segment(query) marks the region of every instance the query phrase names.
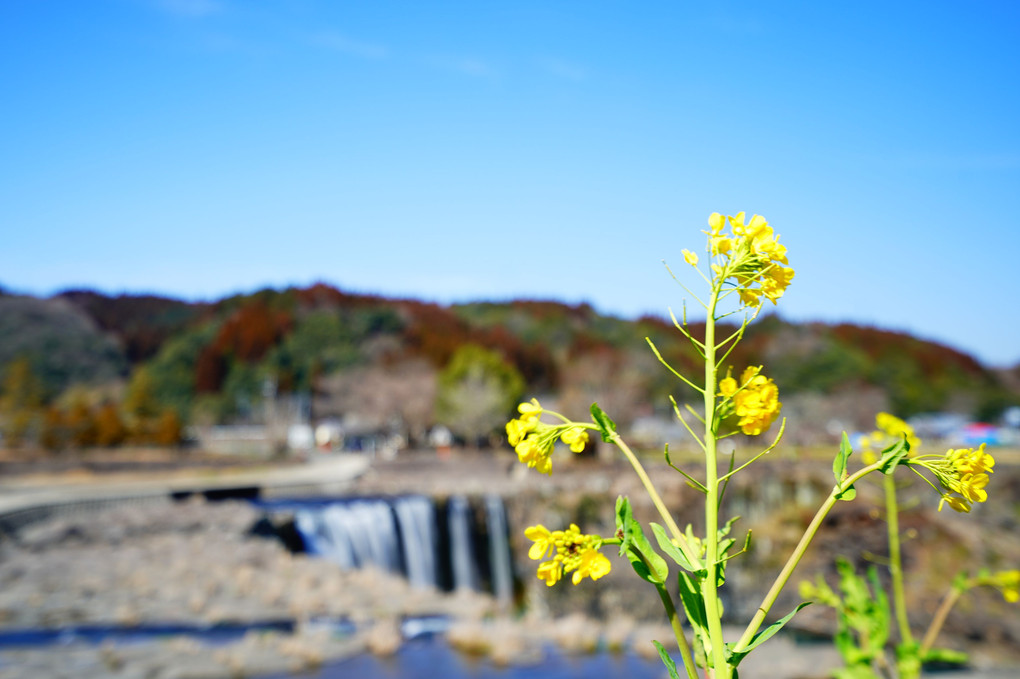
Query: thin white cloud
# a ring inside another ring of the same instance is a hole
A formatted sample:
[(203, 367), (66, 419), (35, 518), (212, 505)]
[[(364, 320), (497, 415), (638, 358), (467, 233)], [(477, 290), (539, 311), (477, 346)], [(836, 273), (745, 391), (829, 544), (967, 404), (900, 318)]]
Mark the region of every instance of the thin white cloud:
[(538, 61), (538, 66), (547, 73), (557, 78), (579, 82), (587, 80), (588, 76), (587, 70), (576, 64), (565, 60), (554, 58), (547, 58)]
[(363, 59), (376, 60), (383, 59), (389, 56), (389, 50), (383, 45), (354, 39), (334, 31), (326, 31), (314, 35), (311, 39), (314, 44), (327, 49), (339, 52)]
[(201, 17), (220, 12), (224, 9), (223, 3), (218, 0), (155, 0), (154, 5), (158, 8), (166, 12), (177, 16), (186, 17)]
[(441, 57), (430, 60), (433, 64), (442, 69), (455, 72), (474, 77), (490, 78), (496, 75), (495, 70), (487, 63), (479, 59), (471, 57), (463, 57), (455, 58)]

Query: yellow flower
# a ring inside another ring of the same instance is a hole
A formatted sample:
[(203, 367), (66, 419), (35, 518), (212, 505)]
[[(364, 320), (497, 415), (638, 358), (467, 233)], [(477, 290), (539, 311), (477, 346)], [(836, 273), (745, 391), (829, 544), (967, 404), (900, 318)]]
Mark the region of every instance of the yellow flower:
[(719, 391), (721, 396), (730, 397), (737, 391), (738, 386), (736, 380), (731, 377), (726, 377), (719, 382)]
[(583, 451), (588, 441), (588, 434), (586, 430), (580, 427), (572, 427), (567, 429), (562, 433), (561, 438), (562, 442), (568, 445), (571, 451), (575, 453), (579, 453)]
[(995, 462), (994, 458), (989, 454), (984, 451), (985, 445), (983, 442), (978, 449), (963, 449), (951, 450), (947, 454), (959, 472), (965, 474), (969, 474), (985, 472), (992, 473)]
[(521, 420), (533, 420), (537, 421), (543, 411), (543, 409), (536, 398), (532, 398), (530, 402), (526, 402), (519, 404), (518, 409), (522, 416)]
[(1014, 603), (1020, 600), (1020, 570), (1010, 570), (1000, 571), (984, 578), (979, 578), (979, 584), (985, 584), (998, 588), (1007, 602)]
[(775, 265), (764, 271), (760, 279), (761, 293), (767, 298), (774, 303), (784, 294), (785, 290), (791, 282), (795, 273), (792, 268)]
[[(767, 430), (778, 416), (782, 405), (778, 398), (778, 389), (772, 380), (761, 374), (761, 365), (746, 368), (740, 379), (740, 386), (732, 395), (735, 416), (739, 418), (737, 423), (742, 432), (748, 435), (758, 435)], [(720, 390), (724, 388), (723, 383), (733, 378), (726, 378), (720, 382)], [(727, 383), (725, 388), (730, 389), (734, 385)]]
[(734, 240), (724, 236), (719, 235), (715, 236), (712, 236), (710, 240), (710, 248), (713, 256), (725, 255), (733, 249), (734, 244)]
[[(515, 446), (515, 451), (520, 462), (544, 474), (551, 474), (551, 461), (550, 457), (555, 439), (537, 432), (533, 432)], [(545, 429), (553, 429), (546, 424)]]
[(550, 551), (555, 551), (553, 557), (540, 564), (536, 575), (550, 587), (560, 580), (565, 573), (573, 573), (572, 582), (576, 585), (587, 576), (596, 581), (611, 570), (611, 562), (598, 551), (603, 543), (599, 536), (582, 534), (576, 524), (571, 524), (567, 530), (549, 532), (544, 526), (538, 525), (530, 527), (525, 531), (525, 536), (535, 542), (529, 550), (529, 557), (536, 560), (545, 558)]
[(692, 266), (697, 266), (699, 259), (697, 254), (687, 249), (683, 249), (682, 252), (685, 261)]
[(760, 297), (761, 295), (761, 290), (743, 287), (738, 289), (739, 297), (743, 305), (747, 307), (758, 307), (761, 303)]
[(516, 446), (535, 428), (535, 424), (521, 419), (513, 419), (508, 422), (506, 426), (506, 430), (509, 442), (511, 446)]
[(950, 449), (943, 455), (921, 455), (906, 460), (918, 474), (917, 467), (926, 469), (933, 474), (942, 489), (939, 510), (945, 503), (958, 512), (969, 512), (972, 502), (986, 502), (988, 495), (985, 489), (990, 479), (989, 474), (993, 472), (994, 460), (991, 455), (984, 452), (984, 444), (977, 449)]
[(525, 536), (534, 543), (529, 550), (529, 558), (536, 560), (542, 559), (555, 546), (553, 535), (547, 528), (539, 524), (525, 529)]
[(546, 582), (547, 586), (553, 586), (561, 579), (563, 571), (561, 563), (554, 560), (542, 563), (537, 570), (537, 576)]
[(984, 489), (989, 480), (988, 474), (981, 474), (965, 474), (959, 478), (959, 488), (958, 492), (972, 502), (983, 502), (987, 500), (987, 493)]
[(741, 211), (735, 216), (731, 216), (727, 217), (734, 234), (738, 236), (746, 236), (746, 228), (744, 222), (745, 216), (745, 212)]
[[(714, 212), (709, 218), (708, 249), (715, 261), (710, 265), (716, 280), (721, 280), (738, 292), (741, 304), (747, 308), (760, 306), (765, 298), (775, 303), (782, 296), (794, 277), (794, 270), (788, 267), (787, 250), (764, 217), (756, 214), (746, 223), (746, 213), (740, 212), (733, 216), (726, 217)], [(732, 233), (727, 233), (723, 230), (728, 222)], [(693, 263), (685, 249), (685, 261)]]
[(608, 558), (596, 550), (590, 548), (581, 553), (580, 558), (580, 563), (574, 572), (572, 578), (573, 585), (578, 585), (584, 577), (590, 577), (593, 581), (597, 580), (611, 571), (611, 563)]
[(948, 504), (951, 509), (960, 513), (970, 513), (971, 504), (964, 498), (947, 494), (943, 494), (940, 500), (938, 511), (941, 511), (943, 504)]
[(911, 449), (916, 452), (921, 445), (921, 440), (916, 436), (912, 427), (900, 418), (885, 412), (881, 412), (876, 415), (876, 426), (879, 431), (875, 434), (884, 433), (888, 439), (893, 439), (886, 444), (891, 444), (905, 437)]
[(761, 238), (771, 238), (773, 232), (764, 217), (758, 215), (754, 215), (749, 224), (745, 227), (746, 236), (753, 242)]

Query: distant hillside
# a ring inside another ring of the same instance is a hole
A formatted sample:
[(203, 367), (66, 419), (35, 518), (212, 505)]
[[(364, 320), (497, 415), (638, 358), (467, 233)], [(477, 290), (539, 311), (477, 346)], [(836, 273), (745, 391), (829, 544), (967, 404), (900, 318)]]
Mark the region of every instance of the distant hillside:
[[(681, 400), (692, 397), (657, 361), (644, 340), (650, 338), (673, 367), (696, 374), (701, 368), (697, 357), (668, 319), (654, 317), (626, 320), (596, 312), (591, 306), (530, 300), (445, 306), (418, 301), (347, 293), (322, 283), (307, 288), (269, 289), (200, 304), (156, 296), (111, 296), (84, 290), (69, 291), (48, 299), (0, 295), (0, 377), (13, 359), (27, 356), (50, 402), (74, 385), (94, 387), (118, 381), (132, 385), (142, 375), (155, 400), (185, 419), (226, 422), (255, 417), (268, 384), (276, 394), (307, 394), (315, 416), (342, 417), (356, 411), (371, 421), (404, 421), (410, 436), (419, 435), (437, 420), (435, 405), (454, 378), (443, 374), (465, 346), (481, 347), (475, 379), (482, 380), (501, 362), (518, 375), (525, 393), (555, 395), (566, 408), (584, 408), (597, 398), (624, 423), (661, 407), (668, 393)], [(902, 416), (947, 409), (990, 420), (1009, 405), (1019, 403), (1020, 370), (995, 373), (960, 351), (902, 333), (851, 324), (792, 323), (772, 315), (753, 324), (731, 358), (735, 370), (763, 363), (786, 397), (801, 394), (846, 398), (856, 390)]]

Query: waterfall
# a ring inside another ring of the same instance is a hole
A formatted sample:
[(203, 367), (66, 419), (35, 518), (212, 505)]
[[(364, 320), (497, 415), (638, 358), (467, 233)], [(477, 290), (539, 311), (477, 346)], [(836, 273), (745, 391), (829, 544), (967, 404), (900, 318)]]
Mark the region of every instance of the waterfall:
[(501, 498), (495, 495), (487, 495), (485, 499), (486, 515), (488, 534), (490, 567), (493, 593), (501, 603), (509, 603), (513, 596), (512, 567), (508, 538), (508, 529), (504, 504)]
[(454, 589), (468, 589), (477, 590), (479, 581), (476, 564), (477, 560), (474, 550), (474, 544), (471, 527), (472, 523), (469, 504), (464, 496), (452, 496), (449, 501), (447, 510), (449, 526), (451, 557)]
[(513, 570), (508, 538), (509, 533), (504, 503), (498, 495), (490, 495), (475, 501), (463, 496), (450, 496), (444, 507), (426, 496), (410, 495), (391, 498), (357, 498), (298, 500), (266, 500), (258, 502), (266, 511), (293, 510), (294, 525), (304, 541), (306, 551), (333, 561), (346, 570), (372, 566), (406, 577), (413, 586), (423, 588), (489, 590), (503, 603), (509, 603), (513, 596)]
[(346, 569), (360, 568), (371, 564), (391, 572), (401, 573), (401, 558), (398, 550), (397, 525), (389, 504), (382, 500), (357, 500), (344, 503), (332, 503), (318, 510), (302, 509), (295, 514), (295, 523), (304, 538), (309, 551), (331, 559)]
[(437, 536), (435, 528), (435, 515), (433, 503), (427, 498), (419, 496), (397, 498), (393, 505), (401, 530), (402, 545), (408, 580), (415, 586), (421, 588), (437, 586), (438, 580), (437, 555)]

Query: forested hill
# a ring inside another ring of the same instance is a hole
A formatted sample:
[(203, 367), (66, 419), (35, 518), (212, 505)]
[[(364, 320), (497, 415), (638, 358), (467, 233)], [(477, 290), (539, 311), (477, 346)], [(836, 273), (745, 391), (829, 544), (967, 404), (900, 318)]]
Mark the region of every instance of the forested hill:
[[(347, 293), (322, 283), (307, 288), (269, 289), (203, 304), (149, 295), (109, 295), (76, 289), (46, 299), (0, 293), (0, 366), (8, 410), (20, 398), (44, 406), (85, 400), (92, 404), (145, 396), (148, 411), (171, 410), (183, 421), (229, 422), (251, 416), (269, 383), (277, 394), (308, 394), (317, 414), (338, 416), (354, 407), (352, 399), (380, 398), (416, 431), (443, 419), (453, 406), (450, 385), (471, 375), (482, 376), (510, 401), (526, 394), (550, 395), (579, 406), (595, 395), (607, 401), (622, 418), (637, 417), (672, 393), (679, 400), (691, 397), (650, 352), (646, 336), (674, 368), (694, 375), (701, 371), (696, 355), (669, 319), (650, 317), (628, 320), (600, 314), (590, 306), (528, 300), (443, 306), (426, 302)], [(753, 324), (729, 359), (735, 370), (762, 363), (785, 395), (866, 393), (902, 416), (947, 409), (985, 420), (994, 419), (1005, 407), (1020, 402), (1015, 386), (1020, 370), (993, 372), (965, 353), (902, 333), (853, 324), (791, 323), (772, 314)]]

